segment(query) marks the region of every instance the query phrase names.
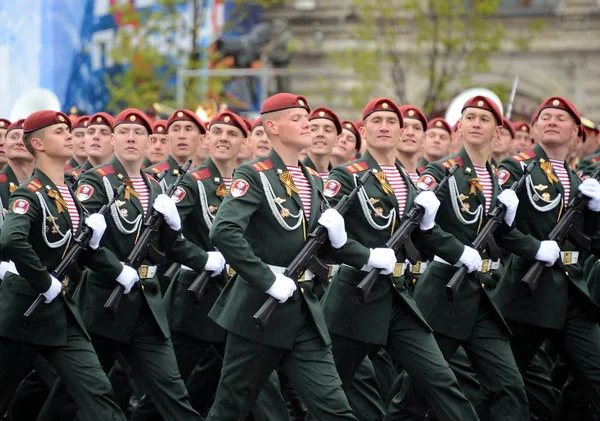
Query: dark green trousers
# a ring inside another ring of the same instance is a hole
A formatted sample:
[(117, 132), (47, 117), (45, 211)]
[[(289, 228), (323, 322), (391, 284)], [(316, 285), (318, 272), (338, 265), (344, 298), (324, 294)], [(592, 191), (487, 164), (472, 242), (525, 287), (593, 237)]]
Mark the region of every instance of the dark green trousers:
[(82, 415), (85, 420), (98, 421), (114, 420), (125, 421), (125, 417), (119, 408), (113, 396), (110, 383), (102, 369), (101, 364), (91, 344), (77, 325), (70, 321), (67, 332), (67, 342), (66, 346), (50, 347), (37, 346), (0, 337), (0, 384), (2, 388), (0, 395), (0, 414), (4, 414), (12, 399), (14, 393), (21, 381), (29, 371), (36, 356), (40, 355), (44, 357), (60, 377), (67, 390), (71, 392), (73, 399), (81, 409)]
[[(463, 394), (458, 384), (455, 376), (450, 369), (439, 348), (432, 333), (426, 329), (423, 325), (407, 307), (397, 302), (394, 305), (389, 327), (388, 342), (386, 349), (395, 361), (403, 367), (423, 387), (424, 393), (431, 405), (435, 409), (439, 419), (444, 421), (459, 420), (478, 420), (475, 410)], [(349, 388), (356, 369), (368, 353), (376, 346), (337, 335), (332, 335), (333, 352), (337, 368), (345, 388)], [(427, 404), (419, 416), (423, 418), (427, 410)]]
[(222, 372), (215, 400), (206, 421), (240, 421), (244, 420), (275, 367), (279, 364), (309, 411), (319, 421), (357, 420), (353, 414), (347, 399), (342, 389), (340, 380), (335, 367), (330, 346), (325, 346), (309, 314), (306, 309), (302, 314), (303, 319), (292, 350), (271, 347), (253, 342), (231, 333), (227, 335)]

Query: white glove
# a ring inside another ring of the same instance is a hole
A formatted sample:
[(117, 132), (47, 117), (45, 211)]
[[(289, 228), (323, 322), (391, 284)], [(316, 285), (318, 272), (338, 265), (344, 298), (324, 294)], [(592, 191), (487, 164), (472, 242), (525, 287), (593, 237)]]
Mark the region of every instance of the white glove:
[(539, 261), (546, 262), (546, 266), (550, 267), (554, 264), (556, 260), (560, 257), (560, 248), (555, 241), (546, 240), (541, 242), (540, 246), (536, 254), (535, 259)]
[(319, 224), (327, 228), (329, 239), (334, 249), (338, 249), (344, 246), (347, 241), (347, 233), (346, 233), (344, 220), (337, 210), (331, 208), (324, 211), (318, 221)]
[(123, 268), (120, 274), (117, 278), (117, 282), (121, 284), (124, 288), (124, 294), (128, 294), (135, 283), (139, 281), (139, 276), (137, 271), (131, 267), (127, 265), (123, 265)]
[(465, 245), (464, 250), (459, 260), (462, 264), (466, 266), (468, 273), (475, 271), (480, 270), (482, 265), (482, 261), (481, 257), (478, 252), (474, 249), (470, 247)]
[(581, 193), (589, 198), (587, 205), (588, 209), (595, 212), (600, 212), (600, 184), (597, 180), (592, 178), (588, 178), (581, 183), (578, 188)]
[(296, 289), (296, 284), (291, 278), (287, 277), (282, 274), (275, 274), (276, 278), (272, 286), (267, 290), (267, 294), (268, 294), (275, 298), (281, 303), (285, 303), (287, 299), (291, 297)]
[(213, 272), (211, 276), (213, 277), (218, 275), (222, 272), (224, 268), (226, 263), (225, 259), (219, 251), (211, 251), (207, 253), (208, 255), (208, 259), (205, 265), (204, 270)]
[(386, 275), (390, 274), (394, 271), (395, 265), (397, 261), (395, 253), (393, 249), (387, 248), (376, 248), (374, 249), (370, 249), (370, 256), (367, 265), (373, 268), (381, 269), (381, 274)]
[(3, 280), (5, 274), (9, 269), (11, 262), (3, 261), (1, 262), (0, 263), (0, 280)]
[(46, 298), (45, 304), (46, 303), (47, 304), (52, 302), (60, 293), (62, 288), (62, 285), (60, 281), (53, 276), (51, 275), (51, 285), (47, 291), (41, 294)]
[(98, 213), (95, 213), (90, 215), (86, 218), (84, 222), (87, 226), (91, 228), (93, 232), (92, 236), (89, 242), (89, 245), (91, 249), (95, 250), (99, 247), (101, 239), (107, 227), (107, 225), (104, 216)]
[(424, 191), (419, 193), (413, 202), (419, 205), (424, 208), (424, 213), (420, 223), (420, 228), (423, 232), (432, 229), (435, 224), (435, 218), (438, 210), (440, 206), (440, 201), (432, 191)]
[(166, 195), (164, 194), (159, 194), (156, 198), (153, 204), (153, 208), (163, 215), (166, 223), (175, 231), (179, 231), (181, 227), (181, 220), (174, 200)]
[(513, 224), (516, 214), (519, 202), (519, 200), (514, 190), (505, 190), (500, 193), (497, 198), (498, 201), (505, 205), (506, 211), (504, 218), (505, 223), (510, 226)]

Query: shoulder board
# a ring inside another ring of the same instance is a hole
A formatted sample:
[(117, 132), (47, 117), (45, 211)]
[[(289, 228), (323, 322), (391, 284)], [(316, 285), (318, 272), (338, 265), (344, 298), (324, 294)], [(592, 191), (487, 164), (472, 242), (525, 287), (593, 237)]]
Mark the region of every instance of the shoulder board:
[(268, 170), (273, 168), (273, 164), (268, 157), (266, 160), (253, 163), (251, 165), (256, 171), (261, 172)]
[(77, 177), (82, 170), (83, 169), (75, 169), (69, 173), (70, 176)]
[(458, 156), (447, 160), (442, 163), (442, 165), (443, 167), (448, 169), (453, 167), (456, 164), (458, 164), (460, 168), (461, 167), (463, 166), (462, 158)]
[(191, 173), (192, 177), (196, 180), (200, 180), (210, 178), (211, 174), (209, 168), (204, 168), (195, 171)]
[(311, 175), (316, 177), (320, 177), (320, 175), (317, 171), (310, 167), (307, 167), (308, 171)]
[(157, 164), (156, 165), (149, 168), (149, 170), (150, 170), (156, 174), (158, 174), (162, 172), (164, 169), (169, 170), (170, 168), (169, 162), (168, 161), (164, 161), (164, 162)]
[(106, 166), (99, 168), (95, 170), (98, 174), (104, 177), (105, 176), (111, 175), (115, 173), (115, 171), (112, 165), (106, 165)]
[(594, 164), (600, 161), (600, 155), (597, 156), (592, 159), (591, 160), (591, 164)]
[(418, 173), (421, 174), (425, 171), (426, 167), (424, 166), (419, 166), (417, 169)]
[(512, 156), (511, 158), (518, 162), (519, 162), (536, 157), (535, 151), (531, 150), (529, 151), (520, 153)]
[(42, 183), (39, 181), (40, 180), (36, 178), (31, 181), (30, 181), (26, 187), (27, 188), (32, 191), (35, 192), (36, 192), (43, 187)]
[(346, 170), (352, 174), (355, 174), (359, 172), (368, 170), (369, 168), (368, 164), (364, 161), (359, 161), (348, 165), (344, 167)]
[(7, 182), (7, 175), (4, 173), (0, 173), (0, 183), (4, 183)]

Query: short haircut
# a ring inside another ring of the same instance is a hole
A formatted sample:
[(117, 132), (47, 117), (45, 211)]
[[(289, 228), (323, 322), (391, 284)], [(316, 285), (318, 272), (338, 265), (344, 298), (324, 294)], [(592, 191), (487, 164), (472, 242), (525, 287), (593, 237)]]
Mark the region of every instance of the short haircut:
[(32, 132), (24, 133), (23, 136), (23, 142), (27, 150), (35, 157), (36, 155), (36, 150), (32, 147), (31, 140), (34, 138), (40, 138), (43, 134), (44, 128), (42, 128)]

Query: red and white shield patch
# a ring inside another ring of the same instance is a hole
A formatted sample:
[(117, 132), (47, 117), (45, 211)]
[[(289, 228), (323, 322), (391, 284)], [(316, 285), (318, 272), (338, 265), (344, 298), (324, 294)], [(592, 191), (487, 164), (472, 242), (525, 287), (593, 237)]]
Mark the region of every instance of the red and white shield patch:
[(176, 191), (173, 194), (172, 198), (174, 199), (175, 203), (179, 203), (184, 199), (186, 195), (186, 191), (181, 187), (177, 187)]
[(435, 186), (436, 182), (435, 178), (431, 175), (427, 174), (423, 175), (422, 175), (418, 181), (417, 186), (420, 190), (430, 190)]
[(231, 187), (230, 192), (233, 197), (238, 198), (243, 196), (248, 190), (250, 186), (248, 182), (242, 179), (238, 179), (233, 181)]
[(27, 200), (23, 199), (18, 199), (13, 202), (12, 210), (14, 213), (21, 214), (26, 214), (30, 206), (29, 202)]
[(496, 175), (498, 182), (500, 186), (504, 185), (508, 180), (510, 178), (510, 174), (508, 171), (504, 170), (499, 170)]
[(325, 184), (323, 193), (325, 197), (335, 197), (339, 191), (341, 187), (341, 183), (339, 181), (335, 180), (328, 180)]
[(88, 185), (82, 185), (78, 187), (76, 194), (77, 197), (80, 202), (83, 202), (91, 198), (94, 192), (94, 188), (92, 186)]

